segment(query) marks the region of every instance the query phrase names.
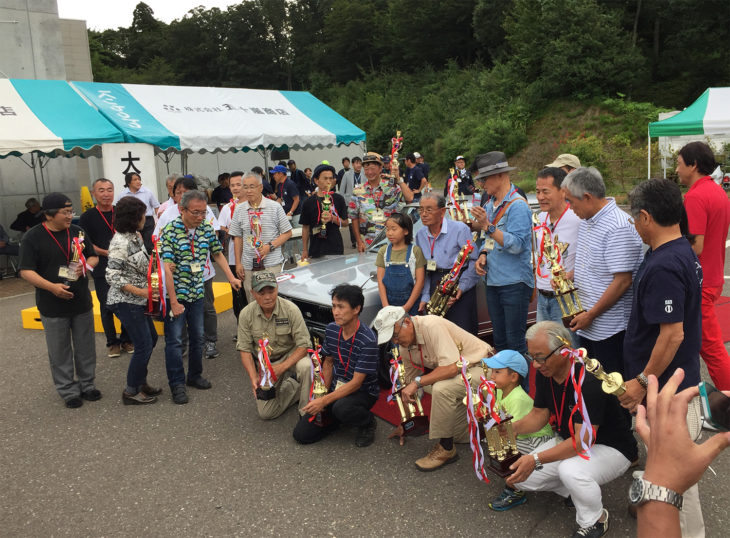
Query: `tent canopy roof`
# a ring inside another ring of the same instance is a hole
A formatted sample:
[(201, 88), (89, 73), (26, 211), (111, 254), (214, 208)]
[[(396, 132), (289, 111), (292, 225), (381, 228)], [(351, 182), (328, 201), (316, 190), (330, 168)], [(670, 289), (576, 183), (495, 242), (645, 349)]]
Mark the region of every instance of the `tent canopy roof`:
[(364, 132), (308, 92), (296, 92), (231, 88), (163, 86), (80, 82), (72, 82), (73, 86), (87, 99), (115, 126), (123, 133), (126, 142), (140, 142), (152, 144), (160, 149), (187, 152), (245, 151), (285, 147), (293, 149), (330, 146), (364, 142), (366, 137)]
[(730, 87), (721, 87), (719, 88), (709, 88), (693, 103), (684, 110), (672, 117), (661, 121), (649, 123), (649, 137), (668, 136), (730, 134)]
[(44, 80), (0, 79), (0, 157), (33, 152), (40, 152), (46, 154), (79, 154), (100, 144), (124, 141), (122, 133), (86, 102), (65, 80)]

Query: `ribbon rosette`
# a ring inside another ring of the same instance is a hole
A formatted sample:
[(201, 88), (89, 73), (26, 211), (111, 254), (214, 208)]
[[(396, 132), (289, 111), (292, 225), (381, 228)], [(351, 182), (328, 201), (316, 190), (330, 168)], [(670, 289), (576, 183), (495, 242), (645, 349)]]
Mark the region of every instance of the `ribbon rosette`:
[(87, 261), (83, 253), (83, 240), (78, 237), (74, 237), (73, 240), (74, 249), (78, 256), (79, 263), (81, 266), (83, 275), (86, 276)]
[(462, 379), (465, 385), (466, 397), (467, 416), (469, 428), (469, 438), (472, 451), (472, 461), (475, 473), (478, 479), (483, 481), (489, 483), (484, 467), (484, 458), (480, 435), (480, 430), (477, 417), (474, 410), (473, 392), (469, 380), (467, 372), (469, 366), (467, 361), (461, 356), (462, 369), (461, 373)]
[[(590, 448), (595, 442), (596, 430), (591, 424), (586, 404), (582, 394), (582, 388), (585, 377), (586, 369), (583, 356), (582, 351), (566, 348), (560, 351), (562, 355), (571, 359), (571, 370), (570, 375), (575, 397), (575, 403), (569, 419), (569, 428), (571, 435), (574, 448), (577, 454), (582, 458), (588, 460), (591, 454)], [(573, 415), (577, 412), (581, 414), (582, 422), (579, 433), (580, 449), (578, 446), (573, 424)], [(578, 375), (576, 377), (576, 364), (583, 365)]]

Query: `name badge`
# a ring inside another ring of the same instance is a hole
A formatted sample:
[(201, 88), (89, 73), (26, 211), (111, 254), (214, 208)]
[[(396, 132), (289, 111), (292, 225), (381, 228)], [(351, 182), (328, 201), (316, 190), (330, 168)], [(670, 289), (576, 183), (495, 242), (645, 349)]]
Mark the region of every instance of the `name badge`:
[(67, 280), (71, 280), (72, 278), (71, 272), (67, 266), (61, 266), (59, 267), (58, 276), (61, 278)]
[(435, 260), (429, 260), (427, 261), (427, 265), (426, 267), (427, 271), (434, 271), (437, 269), (437, 265)]
[(486, 238), (484, 242), (484, 249), (488, 251), (492, 251), (495, 247), (496, 243), (494, 239), (490, 238)]
[(340, 388), (340, 387), (345, 385), (346, 384), (345, 381), (341, 380), (337, 380), (336, 382), (335, 389), (336, 390)]
[(190, 268), (193, 273), (198, 273), (202, 271), (202, 264), (198, 262), (194, 262), (190, 264)]

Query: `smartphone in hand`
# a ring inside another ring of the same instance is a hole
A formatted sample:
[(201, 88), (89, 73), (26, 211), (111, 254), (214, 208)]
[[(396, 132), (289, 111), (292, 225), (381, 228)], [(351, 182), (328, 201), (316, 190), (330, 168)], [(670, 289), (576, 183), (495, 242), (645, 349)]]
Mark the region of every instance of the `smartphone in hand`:
[(730, 431), (730, 398), (710, 384), (704, 381), (699, 384), (700, 395), (702, 404), (703, 415), (706, 422), (723, 431)]

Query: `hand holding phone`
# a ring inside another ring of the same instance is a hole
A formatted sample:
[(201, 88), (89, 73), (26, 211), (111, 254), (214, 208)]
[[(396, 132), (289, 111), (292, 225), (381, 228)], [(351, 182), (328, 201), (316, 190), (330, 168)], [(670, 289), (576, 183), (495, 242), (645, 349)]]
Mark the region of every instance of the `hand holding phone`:
[(699, 385), (703, 414), (705, 421), (711, 425), (723, 431), (730, 431), (730, 398), (710, 384), (706, 382), (702, 381)]

